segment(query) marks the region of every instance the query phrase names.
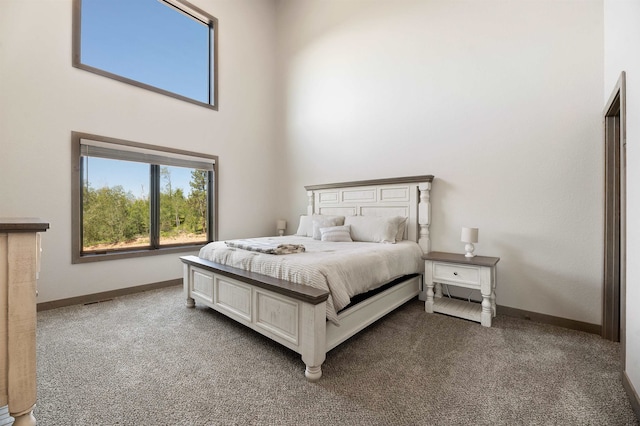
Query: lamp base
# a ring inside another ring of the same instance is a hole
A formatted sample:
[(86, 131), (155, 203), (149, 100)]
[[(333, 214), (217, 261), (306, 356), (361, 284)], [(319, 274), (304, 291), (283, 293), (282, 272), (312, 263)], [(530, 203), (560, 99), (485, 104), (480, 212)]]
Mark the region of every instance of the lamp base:
[(473, 253), (474, 251), (474, 245), (471, 243), (467, 243), (465, 246), (465, 250), (466, 252), (465, 257), (473, 257), (477, 256)]

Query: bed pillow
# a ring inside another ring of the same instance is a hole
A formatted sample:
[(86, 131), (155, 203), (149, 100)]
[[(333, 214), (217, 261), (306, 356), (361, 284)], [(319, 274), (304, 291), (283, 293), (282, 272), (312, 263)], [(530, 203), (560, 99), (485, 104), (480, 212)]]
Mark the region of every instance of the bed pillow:
[(405, 231), (407, 219), (406, 217), (400, 217), (400, 219), (398, 223), (398, 231), (396, 235), (395, 241), (398, 242), (398, 241), (402, 241), (404, 238)]
[(327, 225), (330, 226), (336, 226), (344, 224), (344, 216), (320, 215), (301, 215), (298, 228), (295, 234), (296, 236), (300, 236), (313, 237), (314, 234), (313, 229), (313, 221), (316, 220), (332, 219), (336, 219), (335, 225)]
[(353, 241), (372, 242), (395, 243), (399, 228), (399, 223), (405, 218), (398, 217), (358, 216), (349, 216), (345, 218), (345, 225), (350, 225), (351, 229), (351, 237)]
[(310, 236), (306, 230), (311, 229), (311, 233), (313, 228), (312, 227), (313, 225), (311, 216), (305, 215), (301, 215), (300, 217), (299, 224), (298, 228), (295, 234), (297, 236)]
[(350, 234), (350, 225), (345, 225), (341, 226), (326, 227), (320, 228), (321, 236), (321, 241), (340, 242), (351, 242), (353, 241)]
[(317, 216), (313, 216), (313, 228), (312, 235), (314, 239), (319, 240), (321, 239), (321, 228), (341, 226), (344, 221), (344, 217), (337, 217), (321, 216), (315, 215)]

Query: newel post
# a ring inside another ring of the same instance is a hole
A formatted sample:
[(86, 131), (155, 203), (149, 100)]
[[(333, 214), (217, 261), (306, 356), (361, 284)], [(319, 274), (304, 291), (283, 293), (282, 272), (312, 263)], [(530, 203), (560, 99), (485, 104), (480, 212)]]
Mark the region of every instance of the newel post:
[(307, 215), (311, 216), (312, 215), (314, 214), (314, 192), (312, 191), (307, 191), (308, 202), (307, 209)]
[(418, 220), (419, 226), (419, 236), (418, 243), (425, 254), (431, 251), (431, 245), (429, 228), (431, 221), (431, 211), (430, 196), (431, 182), (426, 182), (418, 185), (419, 193)]

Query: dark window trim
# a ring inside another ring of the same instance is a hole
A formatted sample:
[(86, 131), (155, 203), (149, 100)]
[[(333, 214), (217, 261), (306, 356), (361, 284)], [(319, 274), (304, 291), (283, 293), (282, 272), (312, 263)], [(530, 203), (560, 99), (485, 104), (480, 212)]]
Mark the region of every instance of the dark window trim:
[(81, 191), (81, 140), (84, 139), (140, 148), (173, 154), (192, 156), (210, 159), (214, 162), (213, 179), (208, 181), (208, 192), (214, 195), (208, 199), (208, 207), (210, 225), (208, 231), (208, 241), (216, 241), (218, 233), (218, 178), (219, 160), (217, 155), (207, 155), (190, 151), (169, 148), (86, 133), (73, 131), (71, 136), (72, 142), (72, 156), (71, 160), (72, 168), (72, 207), (72, 264), (160, 255), (189, 252), (198, 250), (205, 244), (200, 244), (173, 246), (165, 246), (158, 248), (132, 248), (119, 251), (113, 251), (97, 253), (82, 253), (82, 214)]
[[(209, 65), (210, 69), (209, 78), (209, 104), (128, 78), (94, 67), (81, 63), (81, 10), (82, 0), (73, 0), (72, 23), (72, 63), (73, 67), (90, 72), (138, 87), (217, 111), (218, 107), (218, 22), (219, 20), (201, 9), (184, 0), (173, 0), (166, 3), (169, 5), (187, 14), (192, 16), (189, 10), (206, 17), (209, 22), (203, 22), (209, 26), (209, 34), (210, 56)], [(175, 5), (177, 4), (185, 8), (184, 10)]]

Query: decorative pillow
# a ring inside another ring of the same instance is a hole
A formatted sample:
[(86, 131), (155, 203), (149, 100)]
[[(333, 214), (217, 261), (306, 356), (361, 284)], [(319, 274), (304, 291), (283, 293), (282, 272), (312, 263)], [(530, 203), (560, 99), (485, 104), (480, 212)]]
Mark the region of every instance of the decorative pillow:
[[(297, 236), (303, 236), (312, 237), (314, 236), (313, 223), (314, 220), (336, 219), (336, 226), (344, 224), (344, 216), (318, 215), (314, 215), (310, 216), (306, 215), (301, 215), (298, 228), (295, 234)], [(330, 226), (335, 226), (333, 225), (327, 225)], [(320, 238), (318, 235), (318, 239)]]
[(314, 216), (313, 216), (314, 220), (313, 221), (313, 238), (317, 240), (321, 240), (321, 228), (330, 227), (341, 226), (341, 222), (343, 222), (343, 218), (339, 217)]
[(351, 238), (355, 241), (372, 242), (395, 243), (399, 228), (399, 223), (403, 218), (398, 216), (394, 217), (362, 216), (349, 216), (345, 218), (345, 225), (351, 225)]
[(398, 225), (398, 231), (396, 235), (395, 241), (397, 242), (403, 240), (406, 226), (407, 218), (405, 217), (400, 217), (400, 219)]
[[(295, 234), (297, 236), (312, 236), (313, 225), (312, 221), (312, 217), (307, 215), (302, 215), (301, 214), (298, 228)], [(309, 234), (308, 231), (310, 228), (311, 232)]]
[(320, 228), (321, 236), (321, 241), (342, 242), (351, 242), (353, 241), (350, 235), (350, 225), (343, 225), (345, 226), (340, 226), (326, 227)]

